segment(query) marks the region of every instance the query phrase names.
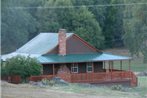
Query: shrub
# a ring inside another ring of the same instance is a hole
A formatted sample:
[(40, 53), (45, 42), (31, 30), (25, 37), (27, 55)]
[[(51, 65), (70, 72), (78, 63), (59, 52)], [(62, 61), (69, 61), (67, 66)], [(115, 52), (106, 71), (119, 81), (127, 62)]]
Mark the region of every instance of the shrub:
[(8, 76), (8, 73), (5, 67), (6, 66), (1, 66), (1, 76)]
[(42, 79), (42, 83), (45, 85), (47, 85), (51, 86), (55, 85), (55, 81), (53, 80), (49, 80), (45, 78), (46, 79)]
[(115, 85), (111, 86), (111, 88), (112, 90), (116, 90), (121, 91), (122, 90), (122, 86), (120, 85)]
[(45, 78), (40, 81), (45, 85), (48, 85), (49, 84), (49, 80)]
[(26, 79), (32, 75), (40, 75), (41, 73), (42, 66), (40, 65), (38, 61), (34, 58), (26, 57), (18, 55), (19, 56), (16, 56), (6, 60), (6, 62), (5, 67), (4, 67), (7, 73), (5, 74), (8, 74), (10, 76), (17, 75), (21, 76), (21, 77), (25, 82), (26, 80)]

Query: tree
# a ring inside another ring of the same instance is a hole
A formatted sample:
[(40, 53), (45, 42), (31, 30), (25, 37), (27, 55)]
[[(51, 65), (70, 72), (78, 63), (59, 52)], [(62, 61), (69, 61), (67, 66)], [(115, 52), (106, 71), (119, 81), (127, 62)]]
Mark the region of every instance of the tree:
[[(123, 45), (122, 35), (124, 34), (123, 21), (123, 7), (121, 6), (110, 6), (106, 8), (107, 11), (104, 16), (105, 16), (104, 24), (103, 29), (104, 34), (105, 38), (105, 45), (107, 48), (118, 47), (124, 46)], [(107, 4), (123, 4), (122, 0), (109, 0), (109, 3)]]
[(19, 56), (13, 57), (11, 58), (6, 60), (6, 63), (4, 67), (2, 67), (6, 69), (3, 71), (6, 71), (8, 76), (18, 75), (21, 76), (22, 79), (25, 80), (32, 75), (40, 75), (41, 73), (42, 66), (41, 66), (35, 58), (33, 58), (21, 56), (17, 55)]
[[(94, 14), (93, 14), (84, 6), (83, 6), (80, 8), (75, 8), (71, 6), (73, 6), (73, 2), (72, 4), (71, 0), (48, 0), (50, 1), (46, 1), (43, 5), (45, 8), (48, 7), (53, 7), (53, 9), (50, 9), (38, 10), (38, 16), (39, 14), (38, 21), (40, 16), (43, 17), (39, 19), (41, 19), (41, 25), (43, 22), (44, 26), (40, 27), (40, 31), (43, 27), (44, 30), (52, 31), (56, 31), (57, 32), (59, 28), (64, 28), (68, 30), (69, 31), (73, 32), (77, 34), (90, 43), (95, 46), (99, 48), (102, 47), (103, 40), (103, 36), (99, 24), (95, 18)], [(60, 9), (57, 7), (61, 7)]]
[[(130, 51), (132, 55), (136, 55), (139, 56), (140, 51), (143, 54), (144, 58), (144, 63), (147, 63), (147, 16), (146, 12), (147, 10), (147, 6), (145, 5), (141, 5), (139, 6), (135, 6), (128, 8), (126, 6), (126, 11), (130, 12), (129, 15), (126, 15), (129, 13), (125, 13), (127, 14), (125, 15), (130, 17), (126, 17), (124, 20), (125, 33), (124, 37), (125, 41), (125, 45), (127, 46)], [(146, 2), (145, 0), (141, 0), (142, 2)]]
[(20, 5), (22, 6), (22, 0), (2, 0), (2, 8), (1, 12), (2, 16), (1, 24), (2, 30), (1, 28), (2, 36), (2, 53), (7, 53), (13, 51), (14, 51), (19, 47), (25, 43), (29, 40), (29, 33), (37, 31), (36, 30), (36, 24), (37, 24), (35, 19), (30, 15), (32, 14), (29, 14), (27, 10), (23, 9), (17, 9), (13, 8), (16, 7)]
[(104, 41), (103, 36), (101, 30), (101, 29), (98, 22), (96, 20), (94, 15), (84, 6), (80, 8), (75, 10), (76, 11), (72, 14), (75, 14), (71, 16), (73, 16), (72, 21), (72, 23), (73, 31), (79, 35), (81, 37), (87, 41), (94, 46), (98, 48), (102, 47), (103, 43), (103, 39)]

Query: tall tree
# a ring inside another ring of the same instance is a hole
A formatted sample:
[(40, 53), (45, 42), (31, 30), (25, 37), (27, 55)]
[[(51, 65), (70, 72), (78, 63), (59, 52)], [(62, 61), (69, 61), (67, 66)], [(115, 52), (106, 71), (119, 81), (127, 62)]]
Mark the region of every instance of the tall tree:
[(6, 53), (11, 51), (15, 51), (17, 48), (18, 47), (19, 47), (28, 41), (28, 36), (30, 32), (34, 32), (35, 31), (35, 27), (36, 21), (28, 12), (22, 9), (21, 10), (13, 8), (19, 5), (20, 3), (21, 5), (21, 1), (15, 0), (2, 0), (2, 8), (1, 12), (2, 16), (1, 24), (2, 28), (1, 30), (2, 34), (2, 53)]
[[(124, 23), (125, 31), (126, 32), (124, 37), (125, 39), (125, 44), (129, 49), (132, 55), (136, 55), (139, 56), (140, 51), (143, 54), (144, 58), (144, 62), (147, 63), (147, 12), (146, 14), (147, 10), (147, 5), (140, 5), (138, 6), (126, 7), (126, 13), (125, 13), (127, 17), (124, 19)], [(142, 2), (146, 2), (146, 0), (141, 0)], [(128, 14), (127, 12), (129, 12), (129, 16)]]
[[(97, 47), (101, 47), (103, 39), (103, 36), (101, 32), (101, 28), (100, 28), (99, 24), (95, 18), (95, 16), (91, 13), (89, 9), (83, 6), (82, 6), (79, 8), (77, 8), (73, 7), (73, 2), (72, 4), (71, 0), (49, 0), (44, 3), (44, 7), (47, 8), (49, 7), (49, 9), (45, 9), (44, 11), (41, 10), (38, 15), (42, 16), (41, 17), (37, 17), (41, 19), (42, 22), (39, 22), (42, 24), (43, 22), (44, 26), (44, 27), (43, 27), (39, 27), (44, 29), (42, 30), (47, 30), (43, 28), (46, 27), (46, 28), (51, 29), (48, 31), (56, 31), (60, 28), (64, 28), (75, 33), (76, 33), (90, 43)], [(51, 22), (54, 22), (58, 24), (56, 25), (53, 25), (55, 24)], [(52, 28), (55, 26), (55, 29)], [(44, 21), (42, 21), (43, 18)], [(48, 24), (45, 24), (46, 23)], [(56, 27), (57, 26), (57, 29)]]
[(93, 45), (98, 48), (101, 48), (102, 47), (104, 38), (102, 34), (101, 29), (98, 22), (96, 20), (93, 14), (84, 6), (80, 8), (75, 10), (75, 13), (72, 14), (74, 14), (73, 16), (72, 23), (73, 31), (75, 31), (75, 33), (76, 33), (84, 39)]
[[(123, 46), (123, 44), (122, 35), (124, 34), (123, 23), (123, 7), (121, 6), (110, 6), (106, 8), (107, 12), (105, 13), (105, 17), (103, 29), (104, 34), (105, 38), (105, 46), (108, 48), (114, 47), (118, 47)], [(123, 4), (122, 0), (110, 0), (108, 4)]]

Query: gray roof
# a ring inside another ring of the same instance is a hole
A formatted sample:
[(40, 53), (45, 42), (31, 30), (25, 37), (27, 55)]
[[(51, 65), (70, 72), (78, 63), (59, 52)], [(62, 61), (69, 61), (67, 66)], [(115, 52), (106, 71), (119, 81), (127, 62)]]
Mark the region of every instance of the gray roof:
[[(41, 55), (46, 53), (58, 45), (58, 33), (41, 33), (34, 38), (21, 47), (15, 52), (20, 53), (35, 54), (39, 54)], [(68, 38), (70, 36), (74, 34), (72, 33), (66, 33), (66, 37)]]

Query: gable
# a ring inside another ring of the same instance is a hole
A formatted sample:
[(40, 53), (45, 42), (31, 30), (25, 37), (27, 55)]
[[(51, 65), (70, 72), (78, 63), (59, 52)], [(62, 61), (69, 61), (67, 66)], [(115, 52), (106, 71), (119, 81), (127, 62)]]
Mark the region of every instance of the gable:
[(96, 49), (90, 45), (85, 41), (76, 35), (75, 34), (67, 40), (67, 54), (78, 54), (93, 53), (98, 52), (97, 49)]
[[(98, 50), (89, 44), (85, 41), (76, 35), (74, 33), (73, 35), (68, 38), (67, 37), (66, 44), (66, 53), (69, 54), (78, 54), (93, 53), (97, 53), (98, 51)], [(56, 47), (47, 53), (48, 54), (58, 54), (58, 44)]]

